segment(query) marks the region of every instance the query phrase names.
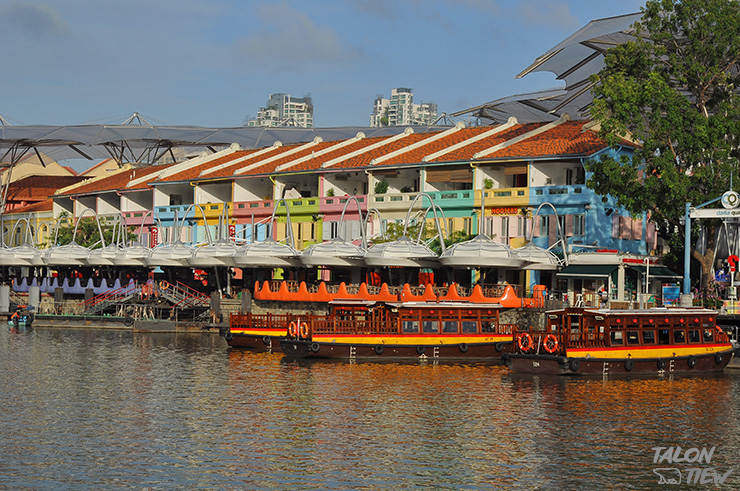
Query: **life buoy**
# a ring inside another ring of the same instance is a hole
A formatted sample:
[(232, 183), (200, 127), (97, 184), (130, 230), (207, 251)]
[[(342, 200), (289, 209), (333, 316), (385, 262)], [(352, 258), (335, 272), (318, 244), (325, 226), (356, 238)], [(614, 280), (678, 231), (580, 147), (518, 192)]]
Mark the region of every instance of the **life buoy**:
[(635, 361), (631, 359), (629, 359), (625, 361), (625, 369), (628, 373), (629, 372), (633, 370), (635, 365)]
[(295, 321), (291, 321), (289, 324), (288, 329), (288, 333), (290, 337), (294, 338), (298, 337), (299, 333), (299, 329), (298, 326)]
[(557, 337), (552, 334), (548, 334), (544, 339), (543, 346), (545, 350), (549, 353), (553, 353), (557, 351), (559, 343)]
[(384, 346), (382, 345), (376, 345), (374, 348), (375, 353), (378, 355), (382, 355), (384, 351)]
[(531, 335), (528, 333), (522, 333), (517, 337), (517, 341), (519, 349), (523, 352), (527, 352), (533, 348), (533, 341)]
[(695, 356), (692, 355), (688, 357), (687, 363), (688, 367), (692, 369), (696, 366), (697, 360)]
[(307, 339), (309, 335), (309, 330), (308, 326), (306, 322), (301, 322), (299, 328), (299, 333), (301, 338)]
[(320, 346), (318, 342), (314, 342), (310, 344), (309, 348), (311, 352), (316, 353), (320, 350)]
[(469, 347), (468, 347), (467, 343), (461, 343), (459, 346), (459, 348), (462, 353), (466, 353), (467, 352)]
[(161, 280), (159, 284), (160, 289), (165, 290), (170, 286), (168, 282), (164, 280)]

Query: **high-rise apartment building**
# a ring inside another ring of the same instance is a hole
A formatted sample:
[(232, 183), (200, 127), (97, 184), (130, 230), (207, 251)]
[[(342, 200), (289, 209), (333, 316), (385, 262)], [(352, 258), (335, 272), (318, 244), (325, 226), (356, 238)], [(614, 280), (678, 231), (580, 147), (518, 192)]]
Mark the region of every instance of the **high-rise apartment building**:
[(431, 125), (437, 120), (437, 104), (431, 103), (413, 104), (413, 91), (409, 88), (392, 88), (390, 100), (379, 96), (374, 100), (373, 111), (370, 117), (370, 127), (412, 125)]
[(310, 93), (301, 98), (296, 98), (284, 93), (271, 94), (265, 107), (259, 109), (256, 117), (247, 121), (246, 126), (264, 126), (271, 127), (286, 126), (313, 127), (313, 106)]

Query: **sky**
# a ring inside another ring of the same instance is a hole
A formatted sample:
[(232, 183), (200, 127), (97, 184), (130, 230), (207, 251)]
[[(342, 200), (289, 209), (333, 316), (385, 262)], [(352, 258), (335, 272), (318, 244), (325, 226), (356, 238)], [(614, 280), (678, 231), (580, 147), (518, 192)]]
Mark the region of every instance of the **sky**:
[(0, 0), (3, 69), (0, 73), (0, 115), (13, 125), (45, 124), (56, 125), (121, 123), (136, 112), (152, 124), (238, 127), (265, 105), (271, 93), (287, 93), (299, 98), (310, 93), (314, 104), (314, 127), (367, 126), (376, 96), (390, 97), (392, 87), (412, 88), (415, 103), (436, 102), (439, 113), (450, 113), (503, 97), (564, 85), (550, 73), (532, 73), (520, 79), (513, 78), (539, 56), (594, 19), (639, 12), (645, 0), (353, 0), (257, 1), (245, 0), (59, 0), (38, 2)]

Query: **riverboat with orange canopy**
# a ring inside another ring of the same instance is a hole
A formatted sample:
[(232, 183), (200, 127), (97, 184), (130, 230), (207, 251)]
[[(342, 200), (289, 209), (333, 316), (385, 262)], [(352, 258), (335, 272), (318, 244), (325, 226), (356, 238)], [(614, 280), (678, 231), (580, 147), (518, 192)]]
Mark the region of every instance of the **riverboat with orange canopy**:
[[(412, 305), (415, 301), (419, 305), (433, 305), (446, 304), (453, 305), (455, 310), (466, 306), (472, 313), (505, 308), (543, 308), (546, 295), (545, 286), (534, 286), (532, 298), (519, 298), (511, 286), (507, 285), (498, 296), (485, 296), (480, 286), (476, 285), (468, 295), (461, 295), (454, 283), (443, 292), (437, 292), (429, 285), (414, 292), (408, 284), (393, 293), (384, 283), (377, 292), (369, 292), (366, 283), (361, 283), (354, 293), (349, 292), (342, 282), (335, 291), (329, 291), (324, 283), (320, 283), (315, 291), (309, 291), (305, 283), (301, 282), (295, 290), (289, 290), (287, 281), (276, 284), (274, 291), (266, 281), (262, 287), (256, 282), (254, 299), (266, 302), (300, 306), (315, 305), (325, 312), (329, 306), (351, 301), (372, 305)], [(308, 339), (308, 335), (301, 335), (301, 329), (309, 329), (309, 319), (321, 317), (310, 312), (302, 313), (263, 313), (242, 312), (230, 314), (229, 328), (224, 337), (231, 347), (270, 351), (279, 348), (279, 340), (283, 338)], [(472, 328), (470, 324), (461, 325), (461, 334), (469, 335)], [(509, 347), (512, 339), (510, 330), (505, 340), (497, 338), (493, 343), (506, 342)], [(461, 339), (456, 341), (470, 347), (470, 342)], [(439, 318), (436, 322), (453, 321)], [(433, 346), (431, 339), (426, 345)], [(415, 351), (418, 342), (412, 345)], [(426, 310), (436, 310), (432, 306)], [(448, 336), (442, 340), (450, 341)]]
[(372, 360), (391, 359), (461, 359), (499, 362), (502, 354), (512, 349), (514, 325), (500, 322), (501, 305), (493, 303), (477, 303), (442, 301), (395, 301), (343, 300), (329, 301), (330, 311), (328, 315), (309, 315), (301, 319), (299, 325), (280, 341), (283, 352), (288, 356), (306, 358), (368, 359)]
[(722, 371), (732, 358), (736, 350), (727, 335), (716, 323), (717, 311), (698, 308), (684, 308), (629, 310), (567, 308), (547, 312), (545, 329), (516, 330), (515, 335), (516, 345), (513, 353), (504, 355), (503, 361), (512, 371), (545, 374), (646, 374), (712, 372)]

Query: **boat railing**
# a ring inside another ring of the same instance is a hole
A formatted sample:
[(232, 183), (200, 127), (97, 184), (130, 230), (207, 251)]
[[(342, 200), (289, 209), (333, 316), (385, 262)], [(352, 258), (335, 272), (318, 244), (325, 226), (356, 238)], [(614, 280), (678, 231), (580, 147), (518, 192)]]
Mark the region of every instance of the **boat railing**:
[(300, 317), (293, 314), (275, 314), (271, 313), (261, 314), (255, 314), (251, 312), (238, 315), (232, 315), (230, 319), (230, 328), (248, 328), (257, 329), (283, 327), (287, 330), (290, 323), (298, 320)]

